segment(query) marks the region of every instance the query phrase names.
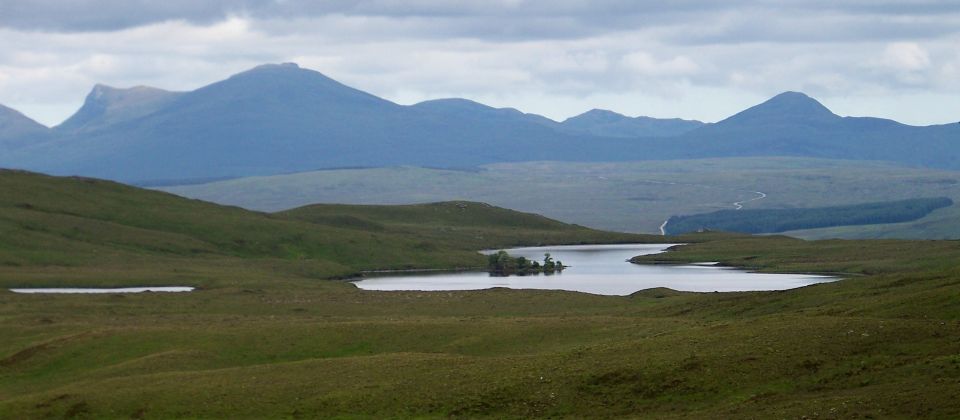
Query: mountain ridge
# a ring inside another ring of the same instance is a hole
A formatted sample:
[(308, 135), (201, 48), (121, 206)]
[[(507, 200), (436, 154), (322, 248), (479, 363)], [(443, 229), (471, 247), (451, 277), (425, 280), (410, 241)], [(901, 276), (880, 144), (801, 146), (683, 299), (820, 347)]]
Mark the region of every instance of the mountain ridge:
[(80, 109), (62, 123), (53, 128), (58, 131), (69, 132), (89, 130), (145, 116), (157, 111), (170, 103), (184, 93), (168, 91), (162, 89), (146, 86), (136, 86), (128, 88), (119, 88), (97, 83), (88, 95)]
[(50, 135), (50, 129), (20, 112), (12, 108), (0, 104), (0, 152), (4, 149), (11, 150), (19, 149), (37, 141), (42, 141), (47, 139)]
[(566, 119), (559, 124), (568, 131), (614, 137), (670, 137), (680, 135), (705, 125), (702, 121), (675, 118), (661, 119), (644, 116), (630, 117), (613, 111), (596, 108), (583, 113)]
[[(593, 110), (560, 122), (511, 108), (496, 108), (466, 99), (452, 98), (426, 101), (404, 106), (341, 83), (321, 73), (288, 63), (261, 65), (190, 92), (171, 92), (145, 87), (119, 89), (100, 84), (93, 89), (78, 113), (53, 130), (40, 126), (15, 137), (0, 130), (0, 165), (61, 175), (85, 175), (129, 182), (256, 176), (349, 166), (371, 167), (405, 165), (460, 169), (490, 163), (546, 160), (569, 161), (625, 161), (747, 156), (789, 156), (891, 161), (911, 165), (960, 169), (960, 128), (956, 125), (917, 127), (877, 118), (838, 116), (809, 95), (787, 91), (714, 124), (676, 119), (631, 118), (611, 111)], [(31, 128), (22, 114), (13, 120)]]
[(703, 126), (676, 138), (673, 157), (698, 157), (795, 156), (825, 158), (887, 161), (910, 165), (944, 169), (960, 169), (960, 125), (954, 124), (923, 126), (913, 126), (886, 119), (869, 117), (843, 117), (835, 114), (813, 98), (799, 92), (786, 92), (716, 123)]

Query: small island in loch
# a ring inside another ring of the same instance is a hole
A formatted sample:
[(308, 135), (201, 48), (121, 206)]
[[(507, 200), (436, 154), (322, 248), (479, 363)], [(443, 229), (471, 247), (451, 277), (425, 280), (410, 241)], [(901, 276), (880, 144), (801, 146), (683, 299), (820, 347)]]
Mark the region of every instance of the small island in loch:
[(523, 256), (517, 257), (512, 257), (505, 250), (501, 250), (488, 256), (488, 270), (492, 275), (499, 276), (520, 275), (541, 274), (552, 274), (563, 271), (566, 268), (561, 261), (554, 261), (549, 253), (544, 253), (544, 260), (542, 264), (535, 260), (530, 260)]

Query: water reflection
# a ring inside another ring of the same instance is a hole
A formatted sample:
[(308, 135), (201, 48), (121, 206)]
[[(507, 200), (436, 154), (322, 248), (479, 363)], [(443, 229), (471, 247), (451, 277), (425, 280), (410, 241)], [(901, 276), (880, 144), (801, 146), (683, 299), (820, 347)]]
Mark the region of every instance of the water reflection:
[(544, 289), (577, 291), (605, 295), (628, 295), (640, 290), (664, 286), (676, 290), (701, 292), (730, 291), (781, 290), (837, 280), (833, 277), (796, 274), (763, 274), (706, 264), (684, 265), (638, 265), (627, 262), (631, 257), (662, 252), (673, 244), (623, 244), (534, 247), (507, 249), (511, 255), (542, 261), (545, 253), (550, 253), (553, 259), (561, 261), (569, 268), (558, 274), (498, 277), (482, 272), (394, 274), (379, 274), (354, 283), (359, 287), (368, 290), (420, 290), (425, 291), (472, 290), (502, 287), (517, 289)]
[(194, 290), (194, 287), (189, 287), (172, 286), (168, 287), (139, 287), (117, 288), (18, 288), (10, 289), (13, 293), (32, 294), (101, 294), (124, 293), (164, 292), (189, 292)]

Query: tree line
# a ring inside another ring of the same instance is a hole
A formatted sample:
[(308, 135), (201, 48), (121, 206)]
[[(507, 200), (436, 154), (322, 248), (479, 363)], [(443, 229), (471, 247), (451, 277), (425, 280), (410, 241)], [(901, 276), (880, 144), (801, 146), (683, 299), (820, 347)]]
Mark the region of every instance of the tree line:
[(917, 220), (937, 209), (954, 205), (950, 198), (939, 197), (868, 203), (855, 205), (812, 208), (778, 209), (724, 210), (710, 213), (682, 216), (674, 216), (669, 219), (665, 228), (666, 234), (678, 234), (703, 230), (715, 230), (746, 233), (775, 233), (794, 230), (841, 226), (895, 223)]

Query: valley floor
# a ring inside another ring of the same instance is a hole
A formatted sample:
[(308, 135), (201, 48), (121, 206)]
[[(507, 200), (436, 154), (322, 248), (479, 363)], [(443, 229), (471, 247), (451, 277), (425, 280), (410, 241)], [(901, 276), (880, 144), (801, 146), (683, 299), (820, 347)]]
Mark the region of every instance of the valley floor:
[[(949, 197), (960, 203), (960, 172), (909, 167), (880, 162), (776, 157), (594, 163), (554, 162), (533, 162), (487, 165), (472, 171), (408, 167), (330, 170), (273, 176), (244, 178), (203, 184), (161, 188), (179, 195), (260, 210), (274, 211), (314, 203), (399, 204), (468, 199), (544, 215), (560, 220), (600, 229), (629, 232), (659, 233), (663, 222), (671, 216), (696, 214), (729, 209), (798, 208), (823, 207), (915, 198)], [(960, 210), (954, 206), (909, 223), (790, 232), (806, 238), (879, 238), (944, 239), (960, 237)]]
[[(779, 236), (753, 237), (708, 233), (677, 238), (602, 232), (471, 201), (408, 206), (313, 205), (279, 213), (258, 213), (92, 179), (51, 177), (15, 171), (0, 172), (0, 318), (0, 418), (317, 418), (449, 417), (844, 418), (960, 417), (960, 252), (959, 241), (803, 241)], [(496, 289), (466, 292), (370, 292), (337, 279), (370, 269), (479, 267), (486, 260), (475, 250), (524, 245), (666, 241), (689, 243), (673, 252), (636, 259), (639, 264), (710, 261), (762, 271), (842, 273), (846, 280), (780, 292), (688, 293), (656, 288), (617, 298), (565, 292)], [(196, 292), (98, 295), (22, 295), (6, 291), (12, 287), (194, 285)]]
[(848, 280), (781, 292), (695, 294), (653, 289), (627, 297), (604, 297), (565, 292), (494, 290), (470, 292), (366, 292), (344, 282), (252, 276), (240, 284), (183, 294), (81, 296), (19, 295), (0, 291), (0, 335), (7, 337), (0, 345), (0, 417), (250, 417), (531, 417), (619, 417), (680, 418), (729, 417), (826, 418), (957, 417), (960, 411), (960, 301), (960, 244), (953, 242), (806, 242), (776, 238), (728, 238), (645, 259), (649, 262), (713, 259), (768, 271), (844, 271), (852, 274)]

